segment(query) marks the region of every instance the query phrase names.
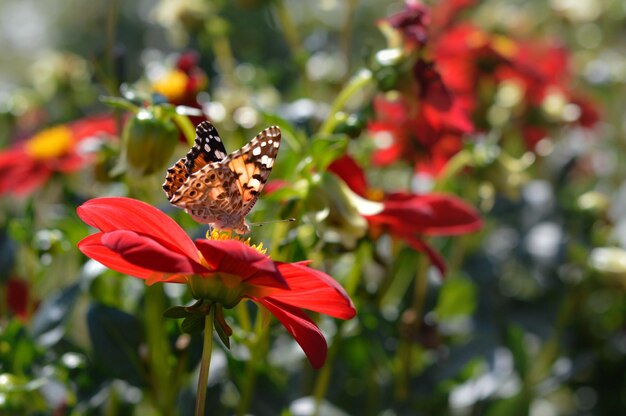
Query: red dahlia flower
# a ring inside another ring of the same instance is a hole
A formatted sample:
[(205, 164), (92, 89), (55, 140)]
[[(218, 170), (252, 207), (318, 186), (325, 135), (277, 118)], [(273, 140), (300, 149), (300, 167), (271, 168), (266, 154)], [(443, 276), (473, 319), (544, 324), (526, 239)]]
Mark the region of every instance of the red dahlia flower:
[(225, 240), (199, 239), (194, 242), (188, 237), (184, 230), (169, 217), (150, 205), (129, 198), (114, 197), (91, 199), (77, 209), (78, 215), (86, 223), (101, 231), (80, 241), (78, 247), (86, 255), (112, 269), (145, 280), (148, 285), (158, 282), (187, 283), (195, 297), (231, 307), (246, 297), (268, 309), (286, 328), (300, 345), (314, 368), (321, 368), (326, 358), (327, 346), (321, 331), (302, 309), (307, 309), (341, 319), (351, 319), (356, 313), (351, 300), (342, 288), (327, 274), (307, 267), (309, 262), (286, 263), (275, 262), (254, 247), (237, 240)]
[(405, 241), (416, 250), (424, 252), (428, 255), (432, 263), (439, 269), (441, 273), (445, 273), (445, 264), (439, 253), (425, 243), (420, 236), (445, 236), (465, 234), (476, 231), (482, 227), (482, 221), (477, 211), (462, 200), (453, 196), (440, 194), (430, 194), (420, 195), (403, 192), (398, 192), (383, 194), (369, 188), (363, 171), (354, 160), (348, 156), (344, 156), (334, 161), (328, 169), (344, 180), (351, 189), (361, 197), (380, 200), (382, 204), (381, 209), (374, 213), (362, 214), (372, 228), (380, 228)]
[(408, 62), (414, 62), (409, 77), (411, 82), (403, 82), (395, 85), (396, 91), (375, 97), (374, 104), (375, 118), (367, 127), (375, 141), (377, 148), (373, 156), (373, 163), (380, 165), (386, 165), (402, 159), (415, 165), (416, 170), (436, 175), (449, 158), (460, 149), (462, 136), (473, 131), (474, 127), (470, 116), (471, 103), (456, 96), (453, 90), (448, 87), (446, 79), (441, 74), (437, 65), (426, 57), (431, 55), (428, 51), (421, 53), (421, 49), (427, 47), (427, 39), (430, 23), (430, 10), (417, 0), (407, 0), (404, 10), (379, 22), (380, 29), (388, 36), (392, 48), (400, 38), (409, 53), (414, 52)]
[(91, 161), (89, 150), (84, 145), (86, 140), (102, 134), (115, 134), (116, 130), (115, 120), (109, 116), (101, 116), (82, 119), (71, 123), (54, 126), (43, 130), (26, 140), (15, 144), (10, 148), (0, 152), (0, 194), (11, 193), (17, 195), (27, 195), (46, 182), (55, 172), (66, 173), (77, 171)]
[[(493, 99), (485, 93), (496, 89), (505, 83), (515, 85), (519, 91), (519, 103), (516, 102), (516, 117), (522, 126), (522, 132), (529, 148), (533, 149), (538, 140), (548, 135), (547, 130), (551, 122), (574, 123), (589, 128), (599, 120), (599, 113), (594, 104), (573, 92), (570, 87), (572, 78), (569, 66), (569, 55), (566, 49), (556, 43), (544, 40), (521, 41), (498, 34), (488, 33), (470, 24), (462, 24), (443, 32), (434, 41), (435, 46), (433, 57), (446, 85), (467, 111), (472, 112), (483, 103), (479, 102), (480, 97), (487, 97), (487, 105), (491, 105)], [(547, 109), (553, 119), (538, 119), (536, 109)]]

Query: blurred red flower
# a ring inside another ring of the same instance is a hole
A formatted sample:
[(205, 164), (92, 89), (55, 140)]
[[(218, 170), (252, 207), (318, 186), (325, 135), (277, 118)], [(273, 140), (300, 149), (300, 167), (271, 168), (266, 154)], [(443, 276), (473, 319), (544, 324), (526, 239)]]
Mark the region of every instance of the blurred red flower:
[(68, 173), (79, 170), (91, 161), (91, 150), (86, 144), (87, 139), (93, 138), (101, 135), (112, 135), (116, 133), (116, 123), (112, 116), (87, 117), (77, 121), (48, 128), (43, 130), (26, 140), (17, 143), (10, 148), (0, 152), (0, 194), (10, 193), (22, 196), (30, 193), (49, 180), (55, 172)]
[(424, 46), (427, 41), (427, 36), (429, 21), (429, 17), (428, 8), (420, 2), (416, 0), (407, 0), (405, 3), (405, 8), (401, 11), (387, 18), (380, 21), (379, 25), (386, 23), (401, 33), (405, 41), (409, 46), (418, 48)]
[(9, 311), (15, 315), (19, 319), (23, 321), (27, 321), (29, 317), (36, 308), (38, 303), (31, 298), (31, 291), (28, 282), (22, 279), (10, 277), (5, 284), (5, 301)]
[[(433, 39), (434, 51), (433, 57), (447, 86), (467, 111), (472, 112), (481, 105), (480, 98), (496, 92), (497, 88), (507, 82), (518, 89), (518, 102), (507, 103), (516, 106), (515, 117), (523, 124), (522, 132), (528, 148), (532, 150), (537, 142), (548, 135), (548, 128), (555, 122), (563, 124), (574, 123), (589, 128), (599, 120), (599, 111), (596, 105), (571, 90), (572, 75), (569, 66), (569, 52), (559, 44), (546, 40), (528, 40), (520, 41), (504, 35), (488, 33), (470, 24), (461, 24), (442, 32)], [(537, 109), (552, 111), (554, 119), (536, 116), (543, 113)], [(569, 105), (568, 113), (562, 110)], [(551, 100), (553, 106), (545, 105)]]
[(467, 8), (476, 4), (478, 0), (442, 0), (432, 5), (430, 9), (431, 22), (430, 29), (431, 34), (436, 36), (439, 32), (447, 30), (458, 19), (460, 14)]
[[(441, 170), (449, 158), (460, 150), (462, 135), (473, 131), (474, 127), (470, 116), (471, 106), (465, 101), (458, 98), (442, 76), (435, 61), (430, 60), (428, 51), (423, 51), (431, 42), (429, 38), (431, 29), (430, 9), (417, 0), (407, 0), (402, 11), (379, 22), (379, 26), (389, 39), (390, 47), (398, 47), (398, 36), (390, 35), (390, 28), (398, 34), (408, 61), (413, 63), (408, 79), (404, 76), (400, 78), (404, 82), (398, 82), (394, 91), (376, 97), (373, 104), (375, 117), (368, 125), (368, 129), (375, 141), (377, 148), (373, 155), (373, 163), (383, 166), (402, 160), (414, 164), (416, 170), (435, 175)], [(460, 7), (467, 7), (468, 1), (457, 1)]]
[(350, 189), (360, 196), (369, 199), (380, 199), (384, 207), (379, 213), (368, 215), (363, 215), (369, 223), (370, 227), (380, 228), (405, 241), (416, 250), (425, 252), (429, 257), (431, 261), (441, 272), (445, 274), (445, 263), (439, 254), (422, 240), (419, 236), (444, 236), (465, 234), (479, 230), (482, 226), (482, 221), (478, 212), (465, 202), (454, 196), (439, 194), (430, 194), (420, 195), (404, 192), (396, 192), (383, 194), (370, 189), (363, 170), (350, 156), (343, 156), (329, 165), (329, 170), (344, 180)]
[(199, 239), (193, 242), (181, 227), (165, 214), (148, 204), (129, 198), (95, 198), (77, 208), (78, 215), (86, 223), (101, 231), (80, 241), (78, 247), (86, 255), (112, 269), (145, 280), (148, 285), (158, 282), (189, 283), (193, 294), (207, 295), (201, 288), (210, 285), (219, 298), (209, 300), (217, 301), (227, 307), (232, 307), (245, 297), (268, 309), (286, 328), (300, 345), (314, 368), (320, 368), (324, 363), (327, 352), (327, 346), (321, 331), (302, 309), (306, 309), (325, 314), (341, 319), (351, 319), (356, 313), (351, 300), (342, 288), (327, 274), (307, 267), (309, 262), (285, 263), (273, 261), (256, 249), (238, 240), (208, 239)]
[(462, 101), (456, 99), (447, 88), (433, 65), (419, 60), (414, 69), (414, 74), (419, 86), (419, 93), (415, 100), (404, 95), (389, 95), (376, 97), (373, 104), (377, 119), (369, 123), (368, 130), (373, 137), (377, 148), (373, 155), (373, 163), (380, 166), (385, 166), (403, 159), (414, 164), (416, 170), (436, 175), (440, 172), (450, 158), (462, 148), (462, 135), (472, 131), (473, 127), (468, 110)]

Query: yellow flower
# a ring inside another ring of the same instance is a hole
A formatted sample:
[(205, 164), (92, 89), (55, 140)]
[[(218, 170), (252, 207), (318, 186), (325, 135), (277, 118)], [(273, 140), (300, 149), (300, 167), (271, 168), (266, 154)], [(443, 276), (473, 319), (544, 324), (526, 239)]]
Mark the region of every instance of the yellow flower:
[(176, 69), (169, 72), (159, 79), (155, 81), (152, 87), (154, 91), (166, 97), (171, 102), (176, 102), (181, 100), (184, 98), (189, 80), (189, 76), (180, 70)]

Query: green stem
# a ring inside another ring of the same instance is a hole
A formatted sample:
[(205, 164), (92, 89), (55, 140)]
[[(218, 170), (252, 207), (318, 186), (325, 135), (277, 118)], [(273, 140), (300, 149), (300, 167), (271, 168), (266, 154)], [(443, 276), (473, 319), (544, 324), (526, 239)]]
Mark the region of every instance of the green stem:
[(470, 240), (471, 236), (465, 235), (461, 235), (459, 236), (453, 237), (452, 246), (450, 253), (447, 260), (447, 274), (449, 275), (455, 271), (460, 269), (462, 264), (464, 260), (467, 249), (468, 244)]
[(252, 331), (252, 326), (249, 312), (247, 308), (246, 302), (240, 302), (235, 308), (235, 313), (236, 311), (237, 318), (239, 325), (243, 331), (247, 333)]
[(249, 409), (256, 383), (258, 366), (262, 358), (266, 354), (267, 348), (267, 344), (269, 332), (267, 327), (263, 323), (267, 317), (268, 311), (261, 307), (255, 319), (255, 329), (253, 342), (249, 343), (248, 347), (251, 355), (249, 360), (246, 364), (241, 396), (235, 415), (242, 416), (247, 414)]
[(420, 255), (416, 278), (414, 294), (412, 304), (407, 316), (408, 321), (400, 324), (410, 327), (402, 333), (400, 343), (396, 357), (396, 370), (400, 374), (397, 378), (397, 387), (395, 393), (397, 399), (404, 400), (409, 397), (409, 384), (412, 368), (412, 348), (410, 337), (420, 329), (422, 321), (422, 317), (425, 299), (428, 287), (428, 277), (427, 279), (428, 263), (424, 257)]
[(443, 190), (451, 179), (460, 172), (464, 168), (471, 165), (472, 161), (472, 155), (469, 151), (465, 150), (461, 150), (449, 160), (441, 174), (438, 179), (434, 190)]
[[(313, 390), (313, 394), (315, 406), (313, 415), (318, 415), (322, 399), (326, 396), (329, 387), (332, 374), (334, 361), (337, 355), (342, 338), (341, 339), (342, 328), (346, 321), (342, 321), (338, 326), (336, 333), (329, 348), (325, 366), (320, 370)], [(363, 275), (363, 263), (365, 265), (370, 254), (367, 244), (361, 244), (357, 247), (356, 254), (356, 258), (344, 284), (345, 290), (350, 298), (356, 291)]]
[(209, 313), (205, 318), (205, 322), (204, 339), (200, 370), (199, 375), (196, 402), (195, 416), (204, 416), (205, 403), (206, 399), (206, 394), (210, 364), (213, 340), (213, 324), (216, 304), (212, 305)]
[(362, 90), (373, 81), (373, 74), (368, 69), (362, 69), (355, 75), (339, 94), (332, 105), (328, 117), (320, 128), (319, 133), (321, 135), (331, 135), (336, 125), (339, 120), (336, 116), (338, 112), (342, 110), (349, 100), (358, 92)]
[(288, 9), (285, 5), (283, 0), (275, 0), (273, 3), (275, 7), (276, 14), (282, 27), (284, 36), (293, 56), (294, 60), (300, 71), (304, 84), (304, 88), (306, 95), (310, 95), (312, 88), (306, 69), (306, 65), (308, 58), (307, 53), (302, 44), (298, 31), (298, 29), (291, 16)]
[(106, 41), (105, 46), (105, 65), (106, 69), (105, 84), (108, 90), (111, 95), (116, 95), (119, 93), (118, 89), (119, 81), (116, 76), (115, 69), (115, 60), (114, 51), (116, 40), (116, 30), (118, 14), (118, 7), (119, 5), (117, 0), (111, 2), (109, 7), (105, 25), (105, 37)]
[(539, 352), (534, 360), (524, 384), (532, 387), (541, 382), (549, 373), (552, 366), (558, 355), (560, 342), (559, 341), (566, 326), (568, 325), (580, 304), (580, 300), (579, 293), (573, 290), (567, 292), (563, 302), (560, 307), (552, 333)]
[(346, 66), (349, 72), (352, 66), (352, 56), (351, 52), (352, 48), (352, 36), (354, 23), (354, 19), (356, 10), (358, 4), (358, 0), (347, 0), (346, 4), (347, 9), (346, 18), (343, 25), (341, 33), (341, 44), (343, 55), (346, 59)]
[[(419, 261), (414, 296), (412, 306), (413, 311), (416, 317), (421, 317), (423, 313), (424, 303), (427, 291), (428, 285), (428, 279), (427, 275), (428, 271), (429, 263), (422, 254)], [(421, 321), (419, 318), (417, 325), (419, 328)]]
[(195, 138), (196, 136), (195, 131), (195, 127), (188, 117), (184, 115), (176, 114), (173, 116), (173, 120), (182, 131), (189, 146), (193, 146), (195, 142)]
[(171, 384), (172, 368), (170, 364), (171, 351), (167, 339), (164, 320), (161, 316), (165, 306), (165, 297), (162, 285), (154, 285), (146, 288), (144, 301), (145, 309), (146, 335), (149, 348), (149, 357), (152, 389), (152, 393), (156, 404), (162, 414), (175, 414), (176, 386)]
[(207, 33), (210, 39), (211, 47), (215, 55), (216, 64), (219, 69), (220, 74), (226, 85), (233, 86), (237, 85), (237, 80), (235, 76), (235, 69), (236, 65), (229, 39), (225, 30), (211, 30), (212, 27), (223, 27), (225, 23), (219, 17), (215, 16), (206, 22)]
[(319, 373), (313, 390), (314, 404), (313, 416), (318, 416), (322, 400), (325, 397), (329, 387), (333, 369), (334, 360), (339, 349), (341, 328), (343, 324), (343, 322), (338, 326), (337, 335), (333, 340), (333, 342), (329, 349), (327, 357), (326, 363)]

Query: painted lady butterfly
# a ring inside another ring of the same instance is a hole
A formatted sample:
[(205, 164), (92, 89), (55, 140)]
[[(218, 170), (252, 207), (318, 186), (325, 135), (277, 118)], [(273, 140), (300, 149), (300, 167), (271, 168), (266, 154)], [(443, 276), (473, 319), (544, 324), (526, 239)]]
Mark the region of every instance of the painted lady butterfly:
[(217, 229), (224, 230), (233, 230), (242, 235), (250, 231), (249, 226), (245, 221), (245, 217), (253, 207), (270, 173), (280, 145), (281, 132), (278, 126), (268, 127), (240, 149), (228, 155), (217, 131), (210, 122), (202, 122), (197, 126), (195, 143), (186, 156), (169, 169), (163, 187), (170, 203), (185, 210), (197, 222), (206, 223)]

